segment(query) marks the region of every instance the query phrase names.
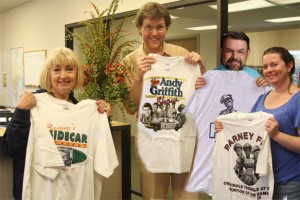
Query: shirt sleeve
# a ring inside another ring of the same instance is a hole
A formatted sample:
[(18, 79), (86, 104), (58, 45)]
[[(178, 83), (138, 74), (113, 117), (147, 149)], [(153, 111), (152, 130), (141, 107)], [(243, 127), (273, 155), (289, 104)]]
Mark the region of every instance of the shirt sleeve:
[(13, 159), (25, 159), (26, 154), (26, 150), (29, 133), (30, 125), (30, 110), (24, 110), (16, 108), (16, 109), (11, 120), (6, 128), (6, 130), (2, 140), (2, 144), (4, 149), (4, 151), (7, 155)]
[(300, 128), (300, 94), (299, 94), (296, 99), (292, 107), (292, 111), (294, 114), (294, 127), (296, 128)]
[[(264, 176), (268, 175), (268, 166), (271, 165), (272, 165), (272, 160), (270, 160), (271, 156), (270, 141), (269, 135), (266, 133), (265, 132), (265, 137), (257, 160), (256, 171), (260, 176)], [(272, 166), (271, 167), (272, 169)]]
[(107, 178), (112, 175), (114, 170), (118, 165), (119, 163), (117, 157), (113, 140), (108, 121), (107, 115), (105, 114), (100, 114), (100, 121), (93, 123), (94, 128), (93, 132), (95, 133), (99, 133), (95, 139), (97, 140), (95, 144), (96, 145), (94, 157), (94, 168), (97, 173)]

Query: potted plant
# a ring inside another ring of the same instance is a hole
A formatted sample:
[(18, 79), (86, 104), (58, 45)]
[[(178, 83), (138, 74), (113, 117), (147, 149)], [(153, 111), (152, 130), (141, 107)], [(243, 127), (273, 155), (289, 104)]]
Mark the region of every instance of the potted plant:
[(90, 2), (95, 12), (90, 12), (91, 19), (80, 22), (85, 26), (85, 31), (82, 33), (73, 33), (69, 32), (69, 35), (76, 39), (80, 42), (80, 47), (82, 51), (85, 62), (83, 66), (86, 79), (80, 98), (102, 99), (117, 105), (123, 113), (123, 117), (125, 118), (124, 107), (126, 101), (126, 108), (133, 112), (136, 110), (136, 106), (130, 98), (129, 89), (126, 83), (127, 75), (127, 71), (121, 61), (121, 56), (122, 52), (131, 50), (137, 41), (131, 39), (127, 39), (126, 36), (128, 36), (122, 28), (124, 23), (128, 18), (124, 17), (117, 22), (115, 18), (115, 14), (119, 4), (119, 0), (112, 0), (109, 8), (101, 12), (95, 4)]

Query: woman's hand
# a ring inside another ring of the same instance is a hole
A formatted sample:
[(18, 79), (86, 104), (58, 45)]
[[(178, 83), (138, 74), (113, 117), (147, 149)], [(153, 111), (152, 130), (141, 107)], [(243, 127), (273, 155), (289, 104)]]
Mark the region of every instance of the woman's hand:
[(34, 97), (33, 93), (25, 91), (21, 97), (18, 103), (17, 108), (25, 110), (29, 110), (36, 106), (37, 102), (35, 96)]
[(268, 81), (261, 77), (259, 78), (257, 78), (256, 81), (256, 86), (259, 87), (264, 87), (269, 85)]
[(105, 111), (108, 116), (110, 112), (111, 107), (110, 109), (110, 104), (106, 102), (103, 100), (98, 100), (97, 102), (96, 100), (96, 104), (98, 105), (97, 111), (98, 110), (99, 113), (104, 113)]
[(300, 130), (299, 128), (297, 129), (299, 136), (294, 136), (287, 133), (280, 132), (279, 129), (279, 125), (276, 119), (272, 116), (267, 120), (265, 125), (265, 129), (272, 140), (276, 142), (286, 148), (294, 152), (299, 153), (300, 153)]
[(221, 122), (217, 120), (216, 119), (214, 123), (215, 127), (215, 131), (219, 133), (220, 132), (223, 130), (223, 127)]
[(270, 117), (266, 122), (265, 126), (265, 130), (267, 131), (269, 136), (272, 138), (274, 138), (279, 132), (279, 125), (277, 121), (274, 117)]

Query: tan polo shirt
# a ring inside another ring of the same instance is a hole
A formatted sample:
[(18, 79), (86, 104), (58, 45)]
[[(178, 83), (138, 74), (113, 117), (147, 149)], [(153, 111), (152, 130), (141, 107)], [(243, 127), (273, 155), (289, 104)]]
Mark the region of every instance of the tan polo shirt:
[[(130, 54), (123, 58), (123, 63), (126, 67), (128, 72), (129, 78), (128, 83), (130, 87), (132, 84), (137, 71), (137, 60), (138, 58), (146, 55), (146, 53), (143, 48), (143, 44), (141, 44), (139, 48), (132, 52)], [(176, 45), (164, 43), (163, 46), (163, 50), (162, 55), (165, 56), (185, 56), (189, 51), (182, 47)]]

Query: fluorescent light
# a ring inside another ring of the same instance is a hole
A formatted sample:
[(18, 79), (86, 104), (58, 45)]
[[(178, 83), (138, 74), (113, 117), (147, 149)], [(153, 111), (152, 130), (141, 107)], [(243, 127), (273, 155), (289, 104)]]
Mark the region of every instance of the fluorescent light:
[(206, 26), (194, 27), (184, 28), (188, 30), (193, 30), (197, 31), (202, 30), (208, 30), (217, 29), (217, 25), (209, 25), (211, 26)]
[[(256, 9), (266, 7), (276, 6), (275, 5), (266, 1), (262, 0), (249, 0), (247, 1), (246, 1), (235, 3), (228, 4), (228, 12), (230, 13), (242, 11)], [(217, 9), (217, 5), (210, 5), (209, 7), (214, 8), (212, 9)]]
[(275, 23), (287, 22), (292, 21), (300, 21), (300, 17), (290, 17), (286, 18), (282, 18), (272, 19), (263, 20), (265, 21)]
[[(242, 11), (256, 9), (275, 6), (278, 4), (279, 5), (284, 5), (296, 3), (299, 3), (299, 0), (271, 0), (268, 2), (264, 0), (248, 0), (241, 2), (228, 4), (228, 12), (230, 13)], [(212, 9), (217, 9), (217, 5), (209, 5), (209, 7), (214, 8)]]
[[(184, 29), (196, 31), (205, 30), (210, 30), (217, 29), (217, 25), (208, 25), (210, 26), (206, 26), (192, 27), (186, 28)], [(228, 26), (228, 28), (231, 28), (231, 26)]]
[(299, 0), (271, 0), (269, 1), (276, 4), (280, 4), (284, 5), (288, 4), (299, 3)]

